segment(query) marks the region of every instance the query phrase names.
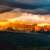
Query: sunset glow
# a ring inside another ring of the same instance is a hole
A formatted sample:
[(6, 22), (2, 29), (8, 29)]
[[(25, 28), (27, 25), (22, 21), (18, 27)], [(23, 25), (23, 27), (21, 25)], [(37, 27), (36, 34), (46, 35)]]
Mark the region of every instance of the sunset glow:
[[(19, 31), (26, 31), (26, 32), (28, 31), (31, 32), (33, 29), (34, 31), (40, 31), (42, 28), (44, 31), (50, 31), (50, 17), (49, 16), (45, 16), (45, 15), (35, 15), (35, 14), (30, 14), (30, 13), (23, 13), (20, 15), (19, 16), (16, 16), (16, 14), (15, 14), (13, 12), (14, 16), (13, 17), (11, 17), (12, 15), (9, 15), (9, 16), (8, 15), (5, 15), (5, 16), (8, 16), (5, 19), (3, 14), (1, 16), (3, 16), (3, 18), (0, 18), (1, 20), (0, 20), (0, 30), (5, 30), (10, 27), (11, 28), (15, 29), (17, 31), (18, 29)], [(11, 13), (10, 13), (11, 14)], [(9, 16), (10, 16), (10, 17)], [(16, 17), (15, 17), (16, 16)]]

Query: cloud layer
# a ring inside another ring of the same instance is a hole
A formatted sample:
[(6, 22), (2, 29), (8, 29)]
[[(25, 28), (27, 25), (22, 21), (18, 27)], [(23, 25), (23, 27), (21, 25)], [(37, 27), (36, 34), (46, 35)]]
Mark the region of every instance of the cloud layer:
[(50, 0), (14, 0), (17, 2), (28, 4), (37, 5), (41, 4), (42, 5), (49, 5), (50, 4)]
[(28, 8), (27, 11), (32, 11), (34, 13), (44, 13), (42, 14), (46, 13), (50, 13), (50, 0), (2, 0), (1, 2), (0, 0), (0, 4), (2, 2), (3, 4), (3, 2), (8, 5), (11, 6), (9, 5), (16, 7), (25, 9)]

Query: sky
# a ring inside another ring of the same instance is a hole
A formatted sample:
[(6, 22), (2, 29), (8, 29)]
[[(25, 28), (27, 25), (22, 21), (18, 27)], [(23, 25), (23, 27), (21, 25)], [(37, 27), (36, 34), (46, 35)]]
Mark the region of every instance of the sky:
[(27, 4), (38, 5), (40, 4), (45, 5), (49, 5), (50, 4), (50, 0), (16, 0), (14, 1), (19, 2)]
[(40, 5), (38, 4), (45, 5), (50, 5), (50, 0), (7, 0), (5, 1), (17, 2), (28, 4), (35, 5)]
[[(44, 13), (42, 12), (47, 13), (45, 12), (49, 13), (48, 12), (50, 13), (50, 0), (0, 0), (1, 1), (5, 1), (3, 2), (7, 1), (5, 2), (11, 2), (9, 3), (13, 5), (16, 4), (16, 6), (22, 8), (20, 7), (25, 8), (26, 6), (29, 10), (30, 8), (34, 11), (32, 12), (37, 12), (42, 13), (40, 12)], [(19, 4), (20, 5), (17, 4), (18, 2)], [(21, 3), (23, 4), (20, 4)], [(25, 4), (25, 5), (24, 6), (24, 4)]]
[[(32, 10), (35, 12), (39, 12), (39, 13), (43, 12), (41, 13), (45, 12), (43, 13), (49, 12), (50, 14), (50, 0), (15, 0), (16, 2), (28, 4), (35, 6), (39, 6), (38, 8)], [(40, 7), (39, 4), (40, 5), (42, 5), (41, 9)]]

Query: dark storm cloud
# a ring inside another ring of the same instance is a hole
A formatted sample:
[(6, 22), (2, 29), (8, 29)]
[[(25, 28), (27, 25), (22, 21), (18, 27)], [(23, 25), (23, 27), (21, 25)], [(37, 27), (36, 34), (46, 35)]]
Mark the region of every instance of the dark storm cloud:
[(42, 14), (46, 13), (50, 13), (50, 0), (16, 0), (16, 2), (18, 2), (28, 4), (33, 5), (35, 8), (37, 5), (37, 8), (33, 9), (32, 10), (33, 13), (44, 13)]
[(32, 11), (34, 13), (50, 13), (50, 0), (0, 0), (0, 3), (5, 4), (8, 6), (13, 7), (19, 8), (28, 9), (27, 11)]
[(42, 5), (46, 5), (50, 4), (50, 0), (14, 0), (14, 1), (27, 4), (37, 5), (42, 4)]
[(18, 3), (16, 2), (21, 3), (34, 5), (50, 5), (50, 0), (0, 0), (0, 3), (5, 2), (11, 2)]
[(10, 7), (5, 5), (0, 5), (0, 13), (10, 11), (14, 9)]

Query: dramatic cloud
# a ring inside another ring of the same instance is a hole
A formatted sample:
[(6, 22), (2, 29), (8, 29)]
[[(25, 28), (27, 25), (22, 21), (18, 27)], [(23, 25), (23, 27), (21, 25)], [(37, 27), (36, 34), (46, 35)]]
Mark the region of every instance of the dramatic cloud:
[(4, 1), (11, 2), (17, 2), (26, 4), (37, 5), (50, 5), (50, 0), (1, 0), (3, 3)]
[(12, 10), (15, 11), (19, 11), (28, 12), (36, 14), (50, 14), (50, 10), (46, 8), (45, 10), (45, 8), (41, 8), (33, 9), (19, 9), (16, 8)]
[(28, 4), (37, 5), (41, 4), (42, 5), (49, 5), (50, 4), (50, 0), (16, 0), (16, 2), (18, 2)]
[[(16, 7), (21, 8), (22, 7), (22, 8), (25, 8), (26, 7), (29, 8), (29, 9), (26, 10), (24, 9), (23, 11), (30, 11), (34, 13), (50, 13), (50, 0), (0, 0), (0, 3), (5, 3), (6, 4), (7, 3), (7, 5), (13, 5), (14, 6), (16, 5)], [(30, 6), (27, 5), (32, 5), (32, 9), (30, 9)], [(9, 4), (9, 2), (11, 3)], [(20, 3), (22, 3), (21, 5)], [(25, 6), (24, 4), (26, 4)], [(16, 4), (15, 3), (16, 3)], [(19, 4), (18, 4), (19, 3)], [(14, 4), (15, 4), (15, 5)], [(23, 5), (22, 4), (23, 4)]]
[(6, 5), (0, 5), (0, 13), (3, 12), (10, 11), (14, 9)]

